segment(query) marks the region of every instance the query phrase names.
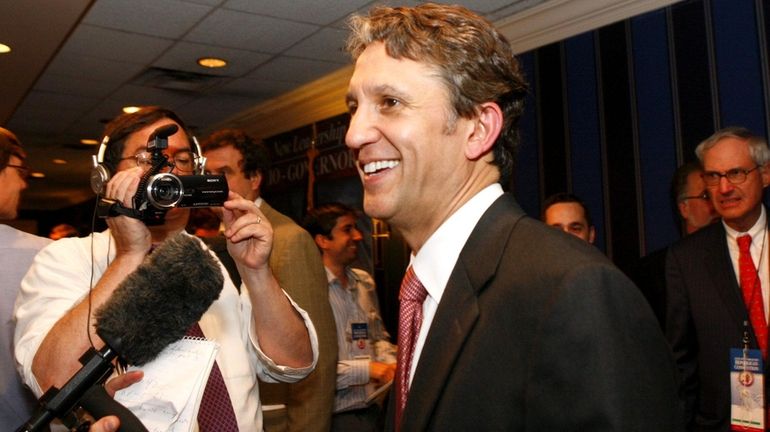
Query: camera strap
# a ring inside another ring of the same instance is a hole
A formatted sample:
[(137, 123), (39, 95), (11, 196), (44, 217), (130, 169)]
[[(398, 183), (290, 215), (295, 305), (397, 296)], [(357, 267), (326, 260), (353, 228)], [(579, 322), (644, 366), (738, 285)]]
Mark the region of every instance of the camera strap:
[(121, 215), (139, 219), (141, 219), (141, 213), (135, 209), (125, 207), (118, 201), (103, 197), (99, 197), (97, 204), (97, 216), (101, 218), (114, 217), (121, 216)]

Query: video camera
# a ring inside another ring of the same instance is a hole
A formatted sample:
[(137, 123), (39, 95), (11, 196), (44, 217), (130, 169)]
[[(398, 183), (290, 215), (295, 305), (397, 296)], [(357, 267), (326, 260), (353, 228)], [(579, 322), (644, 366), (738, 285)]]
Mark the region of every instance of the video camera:
[(160, 172), (166, 168), (174, 168), (175, 164), (163, 153), (168, 147), (168, 137), (177, 132), (178, 127), (175, 123), (157, 128), (148, 138), (147, 151), (150, 155), (150, 168), (143, 174), (133, 200), (133, 208), (126, 208), (117, 201), (101, 197), (97, 206), (97, 212), (100, 217), (109, 217), (124, 215), (142, 220), (146, 225), (159, 225), (163, 223), (167, 211), (173, 207), (186, 208), (215, 207), (222, 206), (227, 199), (229, 191), (225, 175), (203, 175), (205, 159), (201, 157), (199, 148), (194, 149), (197, 160), (194, 164), (194, 174), (178, 176), (172, 172)]

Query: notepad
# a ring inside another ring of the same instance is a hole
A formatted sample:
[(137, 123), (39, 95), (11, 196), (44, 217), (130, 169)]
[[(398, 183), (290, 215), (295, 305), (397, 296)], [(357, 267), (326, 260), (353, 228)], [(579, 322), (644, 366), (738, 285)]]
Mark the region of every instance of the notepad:
[(142, 370), (145, 374), (143, 380), (115, 393), (115, 399), (134, 413), (150, 432), (188, 432), (193, 430), (204, 389), (218, 350), (218, 343), (200, 338), (186, 337), (165, 348), (155, 360), (140, 367), (131, 366), (128, 370)]

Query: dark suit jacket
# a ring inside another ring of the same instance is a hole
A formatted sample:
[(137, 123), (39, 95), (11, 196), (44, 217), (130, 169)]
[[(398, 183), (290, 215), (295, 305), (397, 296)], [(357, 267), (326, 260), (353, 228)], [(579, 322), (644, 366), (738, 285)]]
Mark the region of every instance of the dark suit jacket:
[[(667, 431), (681, 429), (681, 413), (676, 395), (676, 371), (664, 337), (645, 299), (627, 278), (591, 245), (526, 217), (510, 195), (503, 195), (486, 211), (463, 248), (438, 307), (415, 371), (401, 431)], [(387, 430), (393, 430), (393, 409), (389, 410)]]
[(665, 268), (666, 259), (668, 248), (666, 247), (652, 252), (641, 258), (630, 268), (627, 274), (631, 280), (635, 283), (649, 303), (661, 326), (661, 328), (665, 328), (666, 304), (666, 291)]
[[(683, 379), (682, 391), (686, 401), (689, 430), (698, 431), (728, 431), (730, 410), (729, 366), (729, 348), (740, 348), (744, 329), (743, 322), (749, 319), (727, 248), (725, 229), (720, 222), (693, 233), (671, 246), (667, 259), (667, 285), (668, 291), (666, 332)], [(759, 347), (749, 325), (752, 349)]]

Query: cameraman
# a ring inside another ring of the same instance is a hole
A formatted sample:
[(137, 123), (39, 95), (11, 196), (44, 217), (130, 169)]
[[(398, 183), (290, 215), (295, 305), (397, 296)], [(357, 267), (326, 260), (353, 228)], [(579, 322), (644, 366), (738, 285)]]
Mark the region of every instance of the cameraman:
[[(279, 286), (267, 263), (272, 246), (273, 234), (270, 224), (254, 203), (230, 192), (229, 200), (224, 203), (223, 218), (229, 253), (234, 258), (244, 286), (240, 295), (228, 277), (224, 278), (224, 287), (219, 297), (204, 314), (199, 323), (205, 337), (220, 344), (215, 363), (221, 371), (232, 408), (226, 412), (207, 412), (202, 403), (198, 418), (199, 430), (228, 431), (223, 422), (234, 416), (240, 430), (262, 430), (262, 417), (256, 376), (267, 380), (292, 382), (301, 379), (311, 372), (317, 360), (317, 337), (307, 314), (292, 302)], [(154, 247), (184, 230), (189, 214), (189, 209), (171, 208), (160, 225), (147, 226), (140, 220), (125, 216), (107, 217), (108, 230), (85, 238), (67, 238), (53, 243), (38, 255), (24, 280), (16, 312), (16, 360), (21, 364), (25, 382), (39, 395), (51, 386), (61, 387), (81, 366), (77, 360), (90, 347), (88, 331), (98, 350), (103, 345), (93, 326), (92, 313), (108, 300), (120, 283), (139, 266)], [(132, 114), (121, 115), (109, 123), (104, 130), (110, 141), (103, 162), (112, 174), (103, 196), (131, 209), (141, 176), (147, 170), (147, 138), (159, 127), (175, 123), (180, 130), (168, 137), (168, 148), (163, 152), (174, 165), (171, 172), (180, 176), (193, 173), (195, 157), (185, 125), (173, 112), (157, 107), (149, 107)], [(208, 429), (202, 416), (208, 415), (220, 422)], [(164, 280), (157, 280), (157, 289), (162, 291)], [(92, 277), (95, 284), (89, 297), (89, 288)], [(146, 313), (165, 313), (161, 310)], [(169, 281), (176, 275), (168, 274)]]

